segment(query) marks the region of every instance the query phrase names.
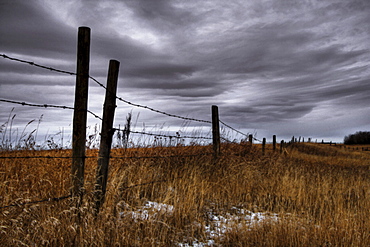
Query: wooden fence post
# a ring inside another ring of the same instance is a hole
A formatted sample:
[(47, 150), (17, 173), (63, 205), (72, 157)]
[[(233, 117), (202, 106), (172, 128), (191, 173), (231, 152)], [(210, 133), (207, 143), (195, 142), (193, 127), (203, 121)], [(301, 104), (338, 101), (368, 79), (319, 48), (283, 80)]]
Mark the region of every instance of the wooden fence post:
[(105, 199), (106, 188), (108, 177), (108, 171), (110, 154), (111, 150), (112, 138), (114, 133), (113, 124), (114, 116), (116, 105), (116, 100), (117, 84), (119, 71), (119, 67), (120, 63), (115, 60), (110, 60), (108, 72), (107, 85), (104, 106), (102, 125), (100, 147), (99, 151), (98, 164), (96, 178), (95, 191), (96, 213), (98, 212)]
[(284, 145), (284, 140), (281, 140), (280, 145), (280, 153), (284, 152), (283, 151)]
[(273, 150), (275, 153), (276, 149), (276, 135), (273, 135)]
[(266, 154), (265, 153), (265, 152), (266, 138), (263, 138), (262, 145), (262, 155)]
[(78, 206), (82, 202), (84, 181), (85, 150), (86, 140), (87, 105), (88, 103), (88, 87), (89, 71), (90, 49), (90, 28), (86, 27), (79, 27), (78, 32), (77, 62), (77, 69), (75, 93), (73, 124), (72, 147), (72, 155), (71, 178), (72, 182), (71, 193), (72, 197), (79, 197)]
[(213, 141), (213, 145), (214, 157), (217, 158), (220, 154), (220, 134), (219, 121), (219, 117), (218, 108), (216, 105), (212, 105), (212, 127)]
[(249, 137), (249, 144), (252, 145), (253, 143), (253, 135), (250, 134), (248, 137)]

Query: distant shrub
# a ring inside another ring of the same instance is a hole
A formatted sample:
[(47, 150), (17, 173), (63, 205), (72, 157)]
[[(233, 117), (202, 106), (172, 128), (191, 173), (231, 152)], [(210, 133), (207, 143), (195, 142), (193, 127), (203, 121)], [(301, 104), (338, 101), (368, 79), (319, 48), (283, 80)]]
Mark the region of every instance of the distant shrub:
[(370, 144), (370, 132), (360, 131), (359, 131), (354, 134), (349, 135), (344, 137), (344, 144), (350, 145), (351, 144)]

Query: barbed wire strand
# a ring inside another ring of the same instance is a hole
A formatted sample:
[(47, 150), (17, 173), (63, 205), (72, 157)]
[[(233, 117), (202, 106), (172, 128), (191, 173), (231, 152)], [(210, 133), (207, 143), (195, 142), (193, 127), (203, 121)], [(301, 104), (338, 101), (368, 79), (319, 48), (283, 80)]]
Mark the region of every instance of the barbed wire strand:
[(33, 204), (38, 203), (51, 201), (56, 202), (54, 201), (59, 201), (72, 197), (71, 195), (69, 195), (65, 196), (52, 198), (49, 198), (36, 201), (27, 202), (21, 203), (16, 203), (5, 206), (0, 207), (0, 209), (9, 208), (7, 207), (23, 206), (29, 204)]
[(141, 108), (150, 110), (151, 111), (162, 114), (167, 116), (181, 119), (186, 120), (199, 122), (206, 123), (212, 123), (212, 122), (207, 120), (203, 120), (192, 118), (180, 116), (173, 114), (167, 113), (163, 111), (157, 110), (153, 108), (146, 106), (141, 105), (130, 102), (119, 97), (116, 97), (118, 100), (130, 105)]
[(158, 156), (112, 156), (109, 158), (114, 159), (149, 159), (153, 158), (157, 159), (170, 158), (180, 158), (193, 157), (204, 156), (211, 155), (214, 153), (200, 153), (202, 154), (184, 155), (174, 155), (162, 156), (164, 155)]
[[(247, 137), (249, 137), (250, 134), (248, 133), (249, 134), (242, 133), (244, 132), (239, 131), (227, 124), (220, 120), (218, 121), (221, 123), (225, 126), (229, 128), (238, 133)], [(262, 141), (254, 137), (252, 137), (253, 139), (254, 140), (262, 143)]]
[(28, 61), (12, 57), (8, 56), (4, 54), (0, 54), (2, 57), (10, 60), (19, 62), (24, 63), (41, 68), (56, 72), (61, 73), (72, 75), (76, 75), (76, 73), (53, 68), (38, 64), (31, 61)]
[(262, 143), (263, 141), (260, 140), (254, 137), (253, 136), (253, 140), (257, 141)]
[[(157, 110), (156, 109), (138, 104), (133, 103), (116, 96), (118, 100), (130, 105), (141, 108), (150, 110), (151, 111), (165, 115), (172, 117), (179, 118), (185, 120), (195, 121), (200, 122), (207, 123), (211, 123), (211, 121), (197, 119), (180, 116), (173, 114), (167, 113), (163, 111)], [(28, 64), (34, 66), (53, 71), (61, 73), (63, 73), (71, 75), (78, 75), (74, 72), (71, 72), (53, 68), (38, 64), (33, 62), (15, 58), (8, 56), (4, 54), (0, 54), (1, 57), (11, 60)], [(88, 77), (91, 79), (100, 86), (106, 90), (108, 89), (101, 83), (98, 80), (91, 76)]]
[[(157, 134), (144, 132), (136, 131), (131, 131), (130, 129), (130, 133), (132, 133), (146, 135), (160, 137), (174, 138), (181, 139), (185, 138), (188, 139), (212, 139), (212, 137), (194, 136), (177, 136), (171, 135)], [(116, 129), (114, 130), (124, 132), (125, 130)]]
[(220, 137), (220, 139), (226, 141), (224, 142), (233, 143), (235, 142), (231, 141), (224, 137)]
[[(35, 63), (31, 61), (28, 61), (12, 57), (8, 56), (4, 54), (0, 54), (2, 57), (10, 60), (19, 62), (28, 64), (34, 66), (52, 71), (59, 72), (57, 73), (62, 73), (72, 75), (77, 75), (77, 73), (69, 71), (62, 70), (53, 68), (54, 67), (49, 67)], [(93, 80), (95, 82), (100, 86), (106, 89), (106, 87), (96, 79), (93, 77), (89, 75), (89, 78)]]
[(236, 132), (247, 137), (250, 135), (248, 134), (246, 134), (242, 132), (237, 130), (229, 125), (220, 120), (219, 121), (220, 123)]
[[(57, 105), (43, 104), (35, 104), (23, 102), (21, 102), (10, 100), (4, 99), (0, 99), (1, 102), (11, 103), (13, 104), (17, 104), (25, 106), (41, 107), (46, 108), (50, 107), (53, 108), (69, 109), (74, 110), (74, 107), (64, 106)], [(100, 120), (102, 120), (103, 119), (96, 114), (89, 110), (86, 111), (96, 118)]]
[[(146, 106), (134, 103), (131, 102), (123, 99), (123, 98), (116, 96), (116, 99), (130, 105), (141, 108), (150, 110), (151, 111), (172, 117), (178, 118), (180, 119), (199, 122), (206, 123), (212, 123), (211, 121), (192, 118), (180, 116), (178, 115), (172, 114), (162, 111)], [(31, 61), (28, 61), (8, 56), (4, 54), (0, 54), (1, 57), (11, 60), (24, 63), (41, 68), (60, 73), (63, 73), (71, 75), (77, 75), (77, 73), (53, 68), (38, 64)], [(236, 132), (240, 134), (248, 137), (248, 134), (242, 133), (243, 132), (237, 130), (229, 125), (220, 120), (219, 121), (220, 123)], [(93, 77), (89, 76), (90, 80), (91, 79), (101, 87), (107, 90), (107, 89), (103, 84)], [(103, 120), (95, 114), (91, 112), (88, 109), (88, 112), (101, 120)], [(62, 107), (57, 107), (59, 108), (69, 109), (73, 109), (74, 108)], [(48, 105), (44, 105), (43, 107), (48, 107)], [(57, 106), (49, 106), (51, 107), (55, 107)], [(255, 141), (261, 141), (259, 140), (255, 139), (257, 140)]]
[[(0, 156), (0, 159), (70, 159), (74, 158), (69, 156)], [(82, 157), (75, 157), (75, 158), (87, 158), (85, 159), (95, 158), (99, 158), (96, 156), (86, 156)]]
[[(115, 159), (125, 159), (123, 158), (132, 159), (138, 159), (157, 158), (166, 158), (185, 157), (193, 157), (207, 155), (212, 154), (210, 153), (200, 153), (202, 154), (186, 155), (178, 155), (158, 156), (111, 156), (108, 158)], [(71, 159), (74, 157), (66, 156), (0, 156), (0, 159), (48, 159)], [(86, 156), (81, 158), (94, 158), (98, 159), (100, 157), (96, 156)]]

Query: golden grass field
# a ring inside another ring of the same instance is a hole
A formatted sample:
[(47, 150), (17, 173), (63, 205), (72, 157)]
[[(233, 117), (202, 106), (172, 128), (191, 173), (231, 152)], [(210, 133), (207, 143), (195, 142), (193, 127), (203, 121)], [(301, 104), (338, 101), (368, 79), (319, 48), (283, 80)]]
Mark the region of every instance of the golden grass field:
[[(210, 154), (213, 148), (207, 146), (167, 147), (132, 149), (113, 149), (109, 177), (106, 200), (98, 216), (94, 216), (93, 195), (97, 158), (86, 158), (84, 202), (80, 208), (76, 208), (70, 198), (57, 201), (32, 202), (69, 195), (71, 159), (57, 158), (38, 158), (0, 159), (0, 246), (193, 246), (195, 242), (200, 246), (370, 246), (370, 152), (349, 150), (342, 147), (307, 143), (301, 143), (288, 147), (281, 155), (279, 151), (274, 153), (268, 145), (265, 155), (261, 155), (261, 145), (223, 144), (221, 157), (215, 162)], [(53, 150), (49, 151), (23, 151), (1, 152), (0, 156), (71, 156), (71, 150)], [(210, 214), (225, 218), (233, 217), (221, 234), (210, 237)], [(173, 207), (171, 211), (148, 211), (143, 218), (137, 214), (148, 201)], [(236, 217), (241, 211), (274, 215), (252, 225), (242, 217)], [(97, 156), (97, 150), (87, 150), (87, 156)]]

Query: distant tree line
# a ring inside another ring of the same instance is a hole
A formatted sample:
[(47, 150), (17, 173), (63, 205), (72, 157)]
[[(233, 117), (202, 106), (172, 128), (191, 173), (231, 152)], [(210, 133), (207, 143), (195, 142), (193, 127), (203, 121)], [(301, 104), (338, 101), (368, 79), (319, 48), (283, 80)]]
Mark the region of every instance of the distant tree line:
[(344, 144), (350, 145), (351, 144), (370, 144), (370, 132), (363, 131), (359, 131), (354, 134), (351, 134), (347, 136), (345, 136), (344, 140)]

